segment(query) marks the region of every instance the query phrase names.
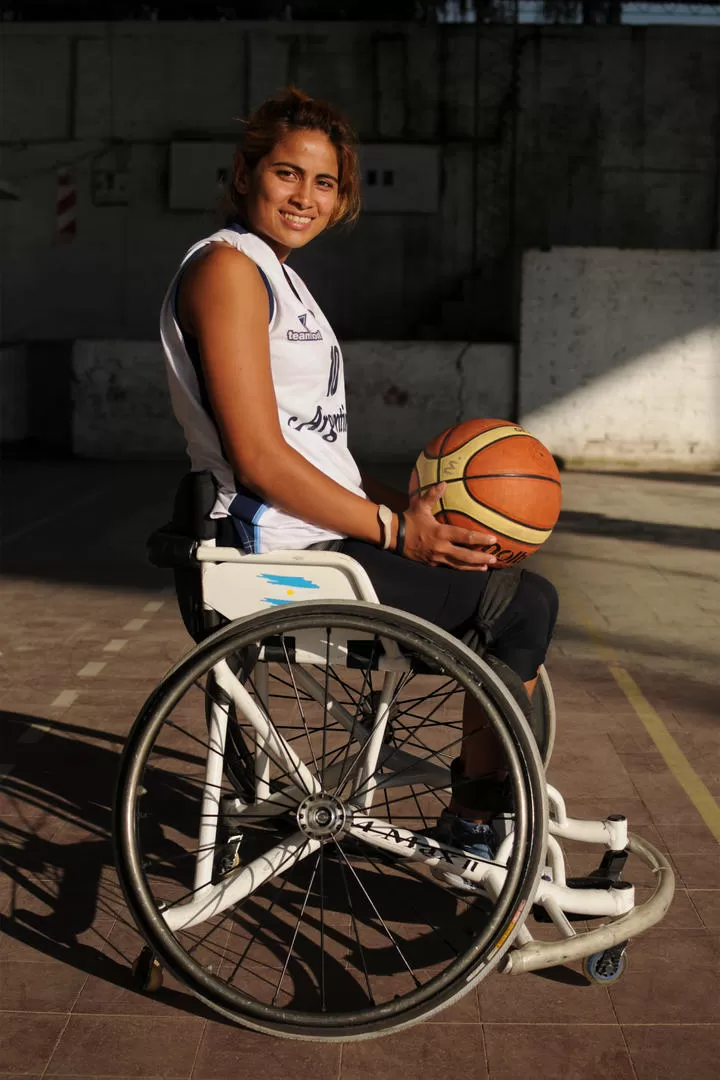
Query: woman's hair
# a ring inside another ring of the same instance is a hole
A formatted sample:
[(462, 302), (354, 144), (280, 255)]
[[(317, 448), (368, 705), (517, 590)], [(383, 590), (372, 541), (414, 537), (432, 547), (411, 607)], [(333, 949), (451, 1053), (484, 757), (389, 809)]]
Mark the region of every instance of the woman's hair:
[(338, 200), (329, 222), (330, 227), (343, 221), (352, 222), (357, 218), (360, 210), (360, 178), (356, 135), (343, 115), (326, 102), (310, 97), (293, 86), (266, 101), (244, 122), (244, 129), (234, 157), (232, 175), (227, 187), (229, 218), (235, 220), (244, 216), (244, 197), (235, 187), (234, 178), (242, 162), (251, 171), (288, 132), (301, 129), (322, 131), (335, 146), (338, 160)]

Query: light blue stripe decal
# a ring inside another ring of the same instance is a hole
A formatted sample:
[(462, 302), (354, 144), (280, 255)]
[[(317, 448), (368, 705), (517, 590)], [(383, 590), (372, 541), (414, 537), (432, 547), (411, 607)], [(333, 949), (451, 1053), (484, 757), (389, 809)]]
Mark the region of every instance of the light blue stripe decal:
[(271, 584), (293, 588), (318, 589), (319, 585), (306, 578), (263, 573), (257, 576), (270, 582)]
[(266, 597), (263, 600), (263, 602), (275, 606), (279, 606), (293, 603), (289, 600), (277, 599)]

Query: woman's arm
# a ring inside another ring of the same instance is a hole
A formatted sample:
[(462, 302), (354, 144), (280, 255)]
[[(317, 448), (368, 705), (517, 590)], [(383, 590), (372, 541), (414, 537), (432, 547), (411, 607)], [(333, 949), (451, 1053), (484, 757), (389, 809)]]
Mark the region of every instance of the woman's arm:
[(180, 284), (179, 313), (181, 324), (197, 338), (209, 397), (232, 465), (241, 482), (280, 509), (320, 527), (376, 543), (380, 542), (381, 534), (376, 504), (352, 493), (321, 472), (286, 442), (281, 430), (271, 373), (268, 335), (269, 305), (267, 293), (254, 261), (226, 245), (216, 245), (188, 268)]
[[(269, 303), (266, 290), (254, 261), (227, 245), (217, 244), (192, 263), (182, 277), (177, 305), (181, 326), (197, 337), (208, 393), (230, 463), (243, 484), (281, 510), (317, 526), (377, 544), (382, 540), (376, 503), (348, 491), (310, 463), (285, 441), (281, 430), (271, 372), (268, 331)], [(432, 565), (448, 565), (463, 569), (484, 570), (496, 559), (474, 548), (492, 543), (495, 537), (437, 523), (430, 511), (441, 492), (435, 488), (412, 500), (406, 515), (405, 555)], [(397, 535), (397, 518), (393, 518), (392, 547)]]

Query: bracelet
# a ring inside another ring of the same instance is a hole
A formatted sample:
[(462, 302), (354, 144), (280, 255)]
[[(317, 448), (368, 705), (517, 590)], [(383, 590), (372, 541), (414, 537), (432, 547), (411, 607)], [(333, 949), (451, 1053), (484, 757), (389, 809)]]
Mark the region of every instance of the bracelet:
[(392, 536), (392, 528), (393, 514), (389, 507), (383, 504), (379, 504), (377, 511), (377, 515), (381, 530), (381, 545), (384, 550), (389, 550)]
[(405, 533), (405, 514), (401, 510), (398, 514), (398, 525), (396, 539), (395, 552), (397, 555), (402, 557), (404, 553)]

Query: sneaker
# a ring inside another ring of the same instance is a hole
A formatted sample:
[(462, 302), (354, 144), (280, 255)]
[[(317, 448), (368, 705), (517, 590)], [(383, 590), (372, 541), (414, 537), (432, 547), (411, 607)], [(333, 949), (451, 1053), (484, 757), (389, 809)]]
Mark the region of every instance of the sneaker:
[[(498, 846), (498, 838), (491, 825), (459, 817), (445, 809), (438, 820), (437, 824), (427, 835), (439, 841), (461, 849), (476, 859), (489, 862), (494, 860)], [(458, 875), (438, 866), (432, 869), (433, 875), (455, 888), (463, 891), (474, 892), (480, 888)]]

